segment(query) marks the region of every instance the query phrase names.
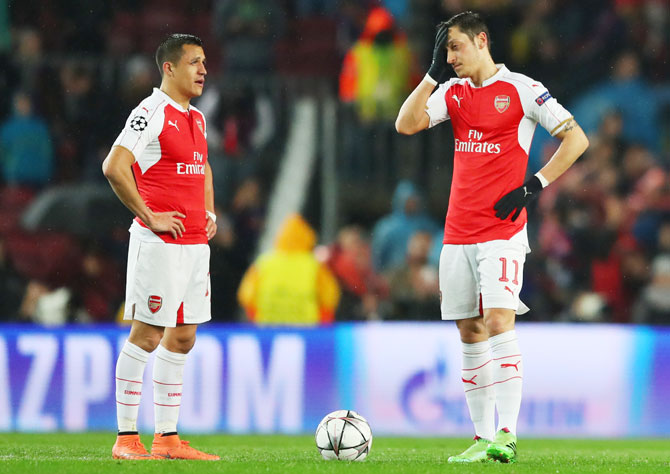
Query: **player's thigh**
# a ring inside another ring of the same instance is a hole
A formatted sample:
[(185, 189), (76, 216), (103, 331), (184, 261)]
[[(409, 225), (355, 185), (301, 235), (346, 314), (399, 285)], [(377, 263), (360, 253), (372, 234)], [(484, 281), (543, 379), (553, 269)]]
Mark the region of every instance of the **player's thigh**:
[(191, 269), (191, 274), (184, 292), (183, 318), (177, 322), (188, 324), (200, 324), (211, 320), (211, 295), (210, 272), (209, 268), (210, 250), (209, 245), (203, 244), (201, 245), (191, 245), (187, 250), (188, 265)]
[(523, 283), (523, 267), (525, 262), (526, 248), (521, 244), (505, 240), (497, 240), (478, 245), (477, 264), (481, 289), (482, 303), (484, 310), (491, 308), (503, 308), (517, 311), (520, 306), (519, 294)]
[(457, 320), (479, 316), (479, 285), (477, 279), (474, 245), (457, 245), (445, 244), (441, 252), (439, 266), (439, 280), (442, 320)]
[(177, 323), (177, 314), (183, 299), (183, 292), (189, 274), (184, 272), (181, 262), (182, 245), (174, 245), (150, 242), (139, 242), (131, 235), (131, 252), (128, 259), (134, 259), (131, 270), (130, 262), (127, 278), (126, 307), (124, 319), (135, 319), (150, 325), (166, 327), (174, 327)]

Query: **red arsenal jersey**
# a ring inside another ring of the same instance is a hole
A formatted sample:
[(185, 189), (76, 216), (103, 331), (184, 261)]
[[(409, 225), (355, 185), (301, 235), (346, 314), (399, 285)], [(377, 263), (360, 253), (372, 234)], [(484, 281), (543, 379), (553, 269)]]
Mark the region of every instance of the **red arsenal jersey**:
[(186, 110), (162, 91), (155, 88), (153, 94), (144, 100), (131, 113), (122, 132), (114, 143), (127, 149), (135, 156), (133, 171), (139, 192), (148, 207), (155, 212), (177, 211), (187, 216), (183, 220), (185, 231), (182, 236), (175, 239), (168, 233), (154, 234), (137, 216), (130, 230), (142, 240), (181, 244), (207, 244), (204, 186), (205, 188), (205, 164), (207, 160), (206, 125), (204, 115), (192, 105)]
[(453, 176), (449, 204), (445, 223), (444, 244), (470, 244), (498, 240), (508, 240), (525, 228), (527, 217), (525, 208), (514, 223), (510, 218), (503, 221), (495, 216), (494, 205), (502, 196), (523, 184), (525, 176), (531, 142), (537, 122), (553, 135), (560, 132), (572, 116), (550, 94), (542, 84), (521, 74), (511, 72), (503, 65), (498, 65), (498, 72), (477, 88), (469, 78), (454, 78), (439, 86), (428, 100), (427, 107), (431, 127), (451, 118), (455, 142)]

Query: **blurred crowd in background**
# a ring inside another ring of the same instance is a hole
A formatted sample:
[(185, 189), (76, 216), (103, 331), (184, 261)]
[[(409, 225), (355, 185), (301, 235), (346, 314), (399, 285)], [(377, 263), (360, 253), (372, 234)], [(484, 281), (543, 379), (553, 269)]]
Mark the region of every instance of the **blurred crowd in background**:
[[(439, 320), (437, 268), (443, 221), (448, 203), (454, 137), (447, 125), (411, 138), (396, 135), (393, 123), (402, 101), (421, 79), (430, 62), (436, 24), (465, 9), (479, 10), (488, 21), (494, 60), (543, 82), (590, 136), (591, 148), (561, 179), (543, 191), (528, 213), (532, 252), (527, 258), (522, 298), (533, 310), (521, 320), (602, 321), (670, 324), (670, 5), (664, 0), (525, 1), (521, 0), (312, 0), (106, 1), (28, 0), (0, 3), (0, 83), (4, 92), (0, 98), (0, 320), (52, 324), (116, 321), (123, 303), (126, 253), (131, 215), (110, 200), (100, 166), (131, 110), (161, 82), (152, 54), (166, 32), (190, 32), (204, 40), (209, 74), (204, 96), (194, 102), (208, 117), (209, 159), (214, 172), (219, 231), (212, 243), (211, 267), (214, 321), (264, 321), (254, 294), (275, 267), (267, 255), (257, 260), (257, 242), (264, 228), (268, 198), (283, 151), (292, 100), (301, 95), (334, 97), (338, 102), (337, 155), (340, 202), (337, 235), (325, 242), (316, 235), (321, 218), (315, 205), (307, 204), (299, 233), (314, 236), (300, 240), (296, 262), (313, 269), (314, 282), (299, 289), (319, 299), (308, 310), (310, 317), (284, 321), (311, 324), (336, 320)], [(529, 173), (539, 170), (558, 144), (538, 128), (530, 156)]]

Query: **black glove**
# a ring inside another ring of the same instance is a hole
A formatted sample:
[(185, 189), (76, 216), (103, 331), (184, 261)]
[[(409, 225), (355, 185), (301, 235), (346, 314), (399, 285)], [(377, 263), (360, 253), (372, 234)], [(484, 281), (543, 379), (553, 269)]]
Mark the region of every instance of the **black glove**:
[(517, 188), (500, 198), (494, 207), (496, 217), (504, 220), (515, 210), (511, 220), (514, 222), (520, 214), (523, 208), (527, 206), (530, 201), (536, 197), (543, 188), (542, 184), (538, 177), (534, 176), (521, 186)]
[(432, 61), (431, 65), (428, 71), (428, 75), (434, 80), (438, 82), (438, 83), (444, 79), (447, 71), (446, 44), (448, 36), (448, 28), (444, 25), (440, 25), (437, 29)]

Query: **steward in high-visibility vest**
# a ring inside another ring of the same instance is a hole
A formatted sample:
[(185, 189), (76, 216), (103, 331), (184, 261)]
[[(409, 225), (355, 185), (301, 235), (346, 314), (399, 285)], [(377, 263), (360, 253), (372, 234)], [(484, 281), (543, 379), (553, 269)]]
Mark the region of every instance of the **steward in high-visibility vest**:
[(297, 214), (288, 217), (279, 233), (273, 250), (258, 257), (245, 274), (238, 290), (238, 300), (252, 322), (262, 325), (314, 325), (332, 322), (340, 296), (340, 290), (336, 280), (328, 268), (314, 258), (313, 251), (316, 241), (315, 231)]

